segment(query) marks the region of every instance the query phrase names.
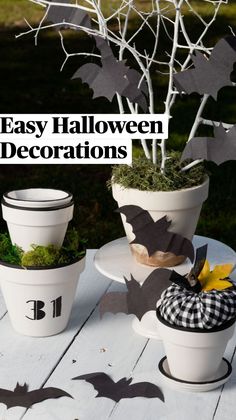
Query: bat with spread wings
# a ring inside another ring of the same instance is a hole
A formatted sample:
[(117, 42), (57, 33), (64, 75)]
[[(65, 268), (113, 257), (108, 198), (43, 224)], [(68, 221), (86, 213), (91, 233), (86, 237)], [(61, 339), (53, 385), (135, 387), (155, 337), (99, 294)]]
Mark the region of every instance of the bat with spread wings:
[(146, 98), (147, 90), (147, 84), (143, 80), (141, 83), (141, 75), (135, 70), (128, 67), (125, 63), (125, 61), (118, 61), (113, 54), (112, 50), (107, 42), (103, 39), (96, 37), (95, 39), (97, 47), (101, 53), (101, 62), (102, 66), (92, 63), (85, 64), (78, 69), (72, 77), (72, 79), (81, 78), (83, 83), (87, 83), (94, 93), (92, 98), (105, 97), (110, 101), (112, 100), (116, 93), (128, 98), (133, 103), (138, 103), (145, 112), (147, 109), (147, 102)]
[(107, 311), (115, 314), (120, 312), (128, 314), (135, 314), (140, 321), (146, 312), (156, 309), (157, 302), (160, 298), (161, 294), (170, 284), (171, 270), (160, 268), (153, 271), (145, 280), (142, 285), (134, 279), (134, 278), (131, 274), (131, 280), (124, 279), (128, 288), (127, 292), (111, 292), (102, 297), (99, 307), (100, 315), (101, 318)]
[(142, 284), (136, 281), (131, 274), (131, 280), (124, 279), (128, 288), (127, 292), (112, 292), (108, 293), (102, 297), (99, 307), (100, 317), (102, 317), (106, 312), (110, 312), (114, 314), (121, 312), (123, 313), (136, 315), (139, 320), (141, 320), (144, 314), (149, 311), (156, 310), (156, 306), (158, 301), (161, 297), (162, 292), (166, 289), (173, 283), (177, 284), (182, 287), (195, 292), (199, 292), (201, 289), (201, 285), (198, 279), (198, 277), (206, 261), (207, 245), (204, 245), (196, 250), (195, 260), (192, 268), (185, 276), (180, 274), (174, 270), (163, 268), (158, 268), (152, 271)]
[(156, 251), (171, 252), (178, 256), (183, 255), (189, 258), (193, 263), (194, 255), (194, 249), (191, 241), (179, 234), (168, 231), (172, 221), (168, 221), (166, 216), (163, 217), (155, 222), (154, 221), (147, 210), (145, 210), (138, 206), (132, 205), (124, 205), (115, 211), (125, 215), (127, 222), (131, 224), (135, 238), (130, 244), (140, 244), (146, 247), (149, 256), (153, 255)]
[(206, 58), (203, 54), (198, 51), (191, 57), (195, 68), (182, 71), (174, 75), (174, 83), (179, 92), (183, 91), (189, 94), (196, 92), (200, 94), (209, 94), (215, 99), (217, 99), (218, 91), (225, 86), (233, 86), (230, 76), (233, 70), (233, 66), (236, 61), (236, 36), (228, 36), (218, 41), (213, 49), (209, 58)]
[[(75, 26), (77, 25), (82, 27), (91, 28), (91, 21), (89, 15), (85, 11), (81, 10), (76, 7), (70, 6), (72, 7), (53, 5), (53, 4), (48, 6), (47, 11), (45, 17), (46, 20), (53, 23), (58, 25), (54, 28), (59, 30), (68, 28), (79, 29)], [(70, 0), (57, 0), (57, 3), (70, 4)]]
[(190, 140), (186, 145), (183, 152), (181, 157), (181, 161), (188, 159), (202, 159), (215, 162), (218, 165), (226, 161), (232, 160), (236, 160), (236, 125), (233, 125), (227, 132), (224, 128), (222, 124), (214, 127), (214, 137), (195, 137)]
[(18, 406), (29, 408), (34, 404), (41, 402), (47, 399), (51, 399), (63, 397), (67, 397), (72, 398), (72, 396), (66, 392), (58, 388), (50, 387), (46, 388), (42, 388), (30, 391), (28, 391), (28, 386), (26, 383), (22, 386), (17, 383), (16, 388), (12, 391), (5, 389), (0, 388), (0, 402), (6, 405), (7, 409)]
[(111, 399), (116, 402), (118, 402), (122, 399), (127, 398), (141, 397), (150, 398), (158, 398), (164, 402), (164, 397), (162, 392), (158, 386), (154, 384), (147, 382), (142, 382), (131, 384), (133, 378), (121, 378), (118, 382), (114, 382), (108, 375), (102, 372), (95, 372), (89, 374), (81, 375), (71, 379), (74, 380), (84, 380), (89, 383), (92, 384), (95, 390), (98, 391), (96, 398), (103, 397)]

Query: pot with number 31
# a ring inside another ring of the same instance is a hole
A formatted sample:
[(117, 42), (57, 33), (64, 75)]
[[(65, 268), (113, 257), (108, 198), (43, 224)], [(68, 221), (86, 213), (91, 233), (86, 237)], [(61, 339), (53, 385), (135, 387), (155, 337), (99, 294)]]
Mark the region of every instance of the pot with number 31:
[(38, 337), (54, 335), (62, 331), (66, 328), (70, 315), (78, 281), (80, 275), (84, 269), (85, 263), (85, 256), (69, 264), (53, 267), (30, 267), (26, 268), (0, 262), (0, 274), (2, 291), (13, 327), (17, 332), (26, 335)]

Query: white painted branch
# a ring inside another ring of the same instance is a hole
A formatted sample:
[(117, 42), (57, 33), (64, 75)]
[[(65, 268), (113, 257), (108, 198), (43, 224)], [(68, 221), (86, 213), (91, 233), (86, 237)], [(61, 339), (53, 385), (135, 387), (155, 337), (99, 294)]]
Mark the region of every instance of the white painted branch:
[(151, 158), (150, 151), (149, 151), (146, 140), (144, 139), (142, 139), (141, 142), (142, 147), (145, 154), (145, 156), (149, 161)]
[(201, 123), (201, 116), (206, 104), (209, 97), (209, 94), (206, 94), (202, 97), (201, 102), (198, 111), (196, 115), (195, 120), (193, 124), (192, 128), (189, 135), (188, 141), (189, 141), (194, 137), (196, 132), (198, 128), (200, 123)]
[[(150, 0), (151, 9), (147, 12), (138, 9), (134, 0), (124, 0), (120, 2), (118, 7), (106, 18), (103, 14), (101, 0), (85, 0), (82, 6), (80, 2), (68, 3), (62, 3), (58, 1), (42, 0), (28, 0), (45, 8), (51, 6), (78, 8), (93, 15), (91, 20), (97, 24), (93, 28), (89, 28), (65, 22), (54, 24), (44, 24), (47, 11), (36, 29), (27, 22), (29, 29), (17, 36), (17, 38), (30, 33), (34, 34), (36, 43), (39, 32), (50, 28), (56, 28), (66, 24), (72, 29), (81, 30), (89, 36), (101, 37), (119, 48), (119, 61), (123, 60), (125, 52), (134, 58), (141, 73), (139, 87), (145, 79), (148, 89), (149, 113), (154, 113), (154, 93), (150, 73), (152, 64), (157, 64), (157, 72), (163, 74), (161, 66), (167, 66), (169, 79), (165, 102), (165, 114), (170, 118), (171, 110), (179, 93), (173, 86), (173, 76), (175, 72), (175, 66), (183, 70), (187, 69), (191, 61), (191, 54), (196, 50), (210, 54), (212, 49), (203, 45), (203, 39), (214, 21), (222, 4), (227, 4), (228, 1), (218, 0), (220, 1), (204, 0), (211, 3), (214, 9), (211, 18), (208, 23), (194, 7), (194, 3), (189, 0), (168, 0), (160, 4), (160, 0)], [(186, 29), (184, 19), (180, 11), (185, 4), (204, 28), (196, 41), (192, 42), (192, 35)], [(136, 36), (140, 34), (145, 26), (150, 32), (154, 39), (152, 51), (148, 53), (139, 51), (134, 42)], [(159, 33), (162, 26), (172, 43), (171, 51), (167, 52), (165, 61), (161, 61), (156, 58), (159, 42)], [(157, 163), (157, 147), (160, 146), (162, 158), (161, 171), (164, 172), (165, 163), (168, 158), (166, 154), (166, 139), (159, 142), (156, 138), (152, 143), (152, 154), (153, 162)], [(195, 135), (199, 124), (207, 124), (206, 120), (201, 117), (209, 95), (204, 95), (196, 115), (190, 134), (189, 139)], [(61, 44), (65, 57), (62, 67), (63, 68), (69, 58), (78, 55), (84, 56), (101, 57), (97, 54), (84, 52), (76, 53), (69, 53), (64, 46), (63, 34), (59, 32), (61, 39)], [(134, 114), (138, 112), (138, 104), (134, 104), (117, 94), (117, 101), (120, 113), (124, 113), (124, 101), (126, 101), (130, 113)], [(127, 39), (128, 28), (131, 12), (136, 14), (141, 21), (137, 30)], [(119, 33), (108, 26), (112, 19), (118, 20)], [(149, 149), (145, 140), (141, 141), (146, 158), (151, 158)], [(181, 50), (187, 50), (187, 56), (184, 61), (177, 59), (177, 53)], [(155, 29), (150, 23), (150, 18), (156, 17)], [(181, 32), (181, 44), (179, 41)]]
[[(29, 0), (29, 1), (44, 7), (50, 6), (65, 7), (71, 8), (76, 6), (77, 7), (81, 10), (92, 13), (95, 13), (94, 9), (89, 8), (81, 5), (68, 3), (60, 3), (56, 1), (42, 0)], [(86, 0), (84, 1), (87, 1), (88, 4), (88, 1)]]
[(152, 142), (152, 161), (155, 166), (157, 163), (157, 147), (158, 141), (157, 139), (153, 139)]
[[(181, 12), (181, 8), (183, 3), (183, 0), (178, 1), (174, 0), (173, 3), (175, 7), (176, 12), (175, 15), (174, 32), (173, 37), (172, 49), (169, 61), (169, 80), (167, 94), (165, 102), (165, 113), (170, 119), (170, 112), (171, 108), (170, 106), (172, 97), (173, 85), (173, 77), (175, 57), (177, 52), (177, 48), (179, 36), (179, 28)], [(166, 139), (162, 139), (160, 147), (161, 147), (161, 171), (163, 174), (165, 170), (166, 154)]]
[(200, 122), (205, 125), (211, 126), (215, 127), (213, 126), (219, 126), (221, 123), (222, 125), (225, 129), (229, 129), (233, 127), (234, 125), (235, 124), (231, 124), (218, 121), (214, 121), (202, 118), (200, 118)]
[(198, 159), (200, 160), (196, 160), (187, 165), (181, 169), (181, 172), (184, 172), (192, 168), (200, 163), (204, 162), (203, 161), (203, 159)]

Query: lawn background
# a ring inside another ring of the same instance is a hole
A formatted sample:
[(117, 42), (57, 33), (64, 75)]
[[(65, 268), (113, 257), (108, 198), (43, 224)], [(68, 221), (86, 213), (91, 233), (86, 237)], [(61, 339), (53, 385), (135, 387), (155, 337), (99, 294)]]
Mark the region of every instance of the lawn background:
[[(26, 0), (0, 0), (0, 113), (101, 113), (117, 112), (115, 102), (110, 103), (103, 99), (92, 100), (92, 92), (86, 85), (82, 85), (79, 80), (71, 82), (70, 77), (82, 62), (77, 58), (70, 61), (61, 73), (60, 68), (64, 58), (57, 33), (53, 31), (43, 33), (40, 37), (38, 48), (34, 44), (32, 35), (15, 40), (15, 35), (22, 31), (25, 16), (30, 22), (36, 23), (42, 14), (38, 7)], [(10, 189), (36, 187), (49, 187), (69, 190), (74, 194), (76, 207), (74, 223), (84, 237), (88, 238), (88, 247), (95, 248), (124, 235), (119, 215), (114, 212), (116, 205), (105, 185), (110, 176), (111, 170), (110, 165), (0, 165), (0, 194)], [(236, 249), (236, 189), (235, 176), (236, 162), (228, 162), (218, 167), (213, 164), (208, 164), (208, 168), (212, 173), (209, 199), (204, 206), (196, 233), (220, 240)], [(181, 150), (192, 122), (199, 100), (199, 96), (194, 94), (176, 102), (170, 128), (171, 134), (169, 144), (173, 148)], [(220, 91), (217, 104), (211, 100), (205, 115), (210, 118), (236, 123), (236, 105), (235, 88), (225, 88)], [(229, 25), (236, 30), (236, 2), (231, 0), (223, 8), (208, 36), (209, 43), (215, 42), (221, 37), (230, 33)], [(66, 42), (70, 49), (78, 51), (86, 48), (87, 42), (86, 37), (68, 33)], [(155, 92), (158, 88), (158, 98), (162, 97), (165, 80), (154, 72), (153, 76)], [(206, 16), (209, 11), (209, 4), (199, 0), (197, 3)], [(191, 15), (188, 15), (188, 23), (196, 33), (199, 29)], [(145, 32), (139, 41), (144, 46), (149, 44), (149, 36)], [(138, 0), (139, 7), (148, 8), (150, 1)], [(129, 28), (131, 33), (138, 24), (134, 19)], [(156, 104), (156, 112), (162, 112), (160, 99)], [(6, 225), (1, 221), (1, 228)], [(106, 1), (108, 8), (110, 2)]]

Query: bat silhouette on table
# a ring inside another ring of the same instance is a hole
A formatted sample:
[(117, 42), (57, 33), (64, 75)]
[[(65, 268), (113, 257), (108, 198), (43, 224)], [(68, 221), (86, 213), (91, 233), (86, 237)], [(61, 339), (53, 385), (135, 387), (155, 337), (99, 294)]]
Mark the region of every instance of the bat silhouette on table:
[(84, 380), (89, 383), (93, 385), (94, 389), (99, 392), (98, 393), (95, 398), (104, 397), (111, 399), (116, 402), (118, 402), (122, 399), (127, 398), (141, 397), (150, 398), (158, 398), (164, 402), (164, 397), (162, 392), (158, 386), (154, 384), (147, 382), (142, 382), (131, 384), (133, 378), (121, 378), (118, 382), (114, 382), (108, 375), (102, 372), (95, 372), (89, 374), (81, 375), (71, 379), (76, 380)]
[(236, 160), (236, 125), (233, 125), (227, 132), (224, 128), (222, 124), (214, 127), (214, 137), (195, 137), (190, 140), (186, 145), (183, 152), (181, 157), (181, 161), (188, 159), (202, 159), (215, 162), (218, 165), (226, 161), (232, 160)]
[(127, 287), (127, 292), (112, 292), (108, 293), (102, 297), (99, 307), (100, 317), (102, 317), (106, 312), (110, 312), (114, 314), (121, 312), (123, 313), (136, 315), (139, 320), (141, 320), (144, 314), (149, 311), (156, 310), (157, 301), (161, 298), (161, 293), (173, 283), (177, 284), (182, 287), (195, 292), (200, 292), (201, 286), (198, 277), (205, 263), (207, 251), (207, 245), (205, 245), (196, 249), (196, 255), (194, 264), (189, 273), (184, 276), (179, 274), (174, 270), (163, 268), (158, 268), (152, 271), (142, 284), (136, 281), (132, 275), (129, 281), (125, 278), (125, 280)]
[(224, 86), (233, 86), (230, 76), (233, 70), (233, 66), (236, 61), (236, 36), (228, 36), (218, 41), (213, 49), (209, 58), (198, 51), (196, 51), (192, 58), (195, 68), (182, 71), (174, 75), (174, 83), (179, 92), (183, 91), (189, 94), (196, 92), (200, 94), (209, 94), (216, 100), (218, 92)]
[(171, 285), (170, 278), (173, 271), (163, 268), (158, 268), (153, 271), (142, 284), (136, 281), (131, 274), (131, 280), (124, 279), (128, 288), (127, 292), (110, 292), (103, 296), (99, 306), (100, 318), (107, 312), (110, 312), (114, 314), (121, 312), (123, 313), (136, 315), (140, 321), (145, 313), (152, 310), (156, 310), (156, 305), (162, 293), (167, 287)]
[(155, 222), (154, 221), (148, 211), (141, 208), (141, 207), (133, 205), (124, 205), (115, 211), (125, 215), (127, 223), (131, 224), (135, 238), (130, 244), (141, 244), (146, 248), (149, 256), (153, 255), (156, 251), (171, 252), (178, 256), (183, 255), (189, 258), (193, 263), (194, 255), (194, 249), (191, 241), (179, 234), (168, 231), (172, 221), (168, 221), (166, 216), (163, 217)]
[(148, 92), (145, 80), (140, 83), (141, 79), (141, 75), (135, 70), (128, 67), (125, 63), (125, 61), (118, 61), (114, 55), (108, 43), (102, 38), (96, 36), (95, 40), (97, 47), (101, 53), (101, 66), (93, 63), (86, 63), (77, 70), (71, 79), (81, 78), (83, 83), (87, 83), (94, 93), (93, 98), (102, 97), (106, 97), (110, 102), (117, 93), (129, 99), (133, 103), (138, 103), (145, 112), (147, 109), (147, 101), (145, 96)]
[(34, 404), (41, 402), (47, 399), (51, 399), (63, 397), (67, 397), (72, 398), (72, 396), (66, 392), (58, 388), (50, 387), (46, 388), (42, 388), (30, 391), (28, 391), (28, 386), (26, 383), (22, 386), (17, 383), (16, 388), (12, 391), (5, 389), (0, 388), (0, 402), (6, 405), (7, 409), (18, 406), (29, 408)]
[[(58, 30), (70, 28), (77, 30), (80, 30), (73, 25), (83, 26), (81, 27), (91, 28), (91, 21), (89, 16), (86, 12), (75, 7), (61, 6), (49, 5), (46, 12), (45, 19), (55, 24), (59, 24), (63, 22), (66, 24), (58, 25), (54, 28)], [(70, 4), (70, 0), (57, 0), (57, 3)]]

